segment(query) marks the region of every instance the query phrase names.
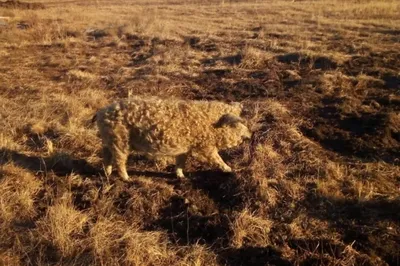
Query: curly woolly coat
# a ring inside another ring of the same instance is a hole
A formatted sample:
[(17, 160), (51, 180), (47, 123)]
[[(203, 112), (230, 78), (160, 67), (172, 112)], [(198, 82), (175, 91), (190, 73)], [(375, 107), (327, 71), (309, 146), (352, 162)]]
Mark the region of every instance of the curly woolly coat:
[(125, 180), (129, 179), (126, 169), (126, 161), (131, 149), (150, 157), (165, 156), (176, 156), (176, 173), (178, 177), (184, 177), (183, 170), (187, 156), (190, 155), (218, 167), (225, 172), (231, 172), (231, 168), (219, 156), (218, 151), (240, 145), (245, 138), (250, 138), (251, 134), (248, 128), (244, 125), (240, 115), (243, 107), (238, 103), (227, 104), (215, 101), (191, 101), (175, 99), (163, 99), (155, 97), (133, 97), (132, 99), (119, 101), (98, 111), (93, 118), (97, 123), (103, 144), (103, 158), (106, 174), (111, 174), (113, 164), (115, 165), (119, 176)]

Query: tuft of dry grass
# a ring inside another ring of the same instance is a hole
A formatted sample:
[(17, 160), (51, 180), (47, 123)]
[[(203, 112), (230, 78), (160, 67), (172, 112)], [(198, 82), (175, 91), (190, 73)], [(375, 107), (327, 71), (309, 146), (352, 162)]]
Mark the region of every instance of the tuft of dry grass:
[(168, 248), (168, 241), (166, 235), (161, 232), (131, 232), (128, 239), (126, 255), (126, 260), (129, 264), (134, 265), (141, 265), (145, 264), (162, 265), (173, 263), (175, 259), (174, 256), (174, 252)]
[(56, 249), (60, 251), (63, 256), (70, 256), (78, 253), (86, 245), (79, 235), (83, 235), (84, 229), (90, 218), (88, 214), (79, 211), (75, 209), (71, 201), (71, 194), (65, 194), (60, 198), (60, 202), (56, 203), (55, 205), (48, 208), (44, 217), (37, 221), (37, 230), (42, 239), (51, 243)]
[(117, 263), (116, 258), (116, 253), (126, 258), (120, 260), (119, 262), (123, 261), (130, 265), (141, 265), (145, 264), (158, 265), (163, 265), (169, 263), (173, 263), (175, 259), (175, 252), (168, 248), (169, 243), (166, 235), (160, 232), (141, 232), (138, 227), (133, 226), (117, 220), (107, 220), (103, 219), (96, 222), (91, 229), (90, 234), (95, 255), (95, 260), (102, 264)]
[(183, 248), (178, 251), (179, 258), (180, 258), (177, 264), (177, 265), (181, 266), (185, 266), (194, 265), (194, 266), (209, 265), (213, 266), (214, 265), (219, 265), (217, 257), (209, 248), (199, 244), (193, 244), (193, 245)]
[(232, 241), (232, 246), (236, 248), (240, 248), (244, 246), (248, 246), (265, 247), (270, 245), (269, 237), (270, 229), (273, 223), (270, 221), (257, 216), (258, 215), (251, 214), (249, 210), (245, 209), (236, 215), (234, 222), (233, 221), (231, 231), (233, 232)]
[(3, 227), (7, 227), (10, 223), (15, 222), (22, 221), (26, 219), (31, 219), (35, 217), (37, 213), (35, 205), (35, 197), (40, 190), (43, 183), (35, 177), (31, 172), (21, 169), (16, 166), (11, 164), (3, 165), (0, 171), (0, 191), (1, 189), (0, 198), (0, 219)]

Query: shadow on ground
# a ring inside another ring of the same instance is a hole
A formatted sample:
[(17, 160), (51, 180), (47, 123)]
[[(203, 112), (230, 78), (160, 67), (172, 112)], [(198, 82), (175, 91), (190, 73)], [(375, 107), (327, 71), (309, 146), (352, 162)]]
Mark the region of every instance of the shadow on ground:
[(63, 175), (68, 175), (72, 173), (75, 173), (83, 175), (96, 175), (101, 172), (89, 164), (86, 160), (82, 159), (77, 159), (66, 153), (58, 153), (49, 157), (31, 156), (8, 149), (2, 148), (0, 151), (0, 165), (4, 165), (8, 162), (12, 162), (18, 166), (29, 170), (35, 173), (42, 172), (48, 172), (52, 171), (55, 174), (60, 176)]
[(199, 171), (191, 173), (190, 180), (192, 189), (200, 189), (211, 199), (217, 204), (220, 210), (225, 210), (242, 209), (244, 206), (246, 200), (245, 196), (246, 192), (242, 183), (235, 174), (224, 173), (217, 171)]
[(269, 247), (245, 247), (234, 249), (235, 248), (230, 248), (220, 252), (219, 255), (219, 259), (224, 265), (233, 266), (239, 266), (252, 265), (256, 266), (273, 265), (280, 265), (284, 266), (287, 265), (292, 265), (288, 260), (284, 259), (279, 251), (272, 247), (268, 246)]
[(170, 233), (171, 239), (175, 242), (183, 245), (196, 243), (212, 245), (219, 247), (226, 246), (230, 236), (230, 224), (229, 215), (231, 210), (235, 209), (239, 209), (243, 207), (245, 200), (241, 184), (236, 175), (223, 173), (216, 171), (197, 171), (188, 174), (188, 178), (176, 183), (174, 188), (178, 193), (174, 196), (170, 198), (168, 203), (160, 211), (160, 218), (154, 222), (153, 226), (162, 228)]
[(327, 198), (310, 193), (306, 202), (308, 214), (319, 219), (329, 221), (332, 227), (341, 233), (344, 244), (352, 244), (353, 248), (366, 254), (373, 257), (377, 255), (382, 258), (390, 265), (397, 265), (400, 258), (399, 249), (400, 251), (400, 238), (396, 230), (394, 225), (400, 221), (400, 203), (399, 199), (392, 200), (382, 199), (377, 199), (361, 201), (344, 199)]

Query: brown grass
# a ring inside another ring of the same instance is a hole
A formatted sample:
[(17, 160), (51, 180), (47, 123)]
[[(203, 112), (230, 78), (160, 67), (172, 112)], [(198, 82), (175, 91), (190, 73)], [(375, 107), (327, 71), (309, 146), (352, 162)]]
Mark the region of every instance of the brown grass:
[(63, 256), (69, 256), (78, 252), (78, 250), (83, 248), (84, 244), (79, 239), (79, 235), (83, 235), (83, 229), (89, 218), (87, 214), (80, 212), (74, 208), (70, 201), (71, 197), (68, 193), (61, 196), (60, 203), (56, 203), (55, 205), (48, 208), (44, 217), (37, 222), (37, 229), (44, 241), (49, 242), (59, 250)]
[[(17, 8), (0, 7), (0, 265), (379, 265), (399, 265), (400, 235), (400, 152), (400, 84), (400, 3), (394, 0), (364, 1), (325, 0), (307, 1), (233, 1), (163, 0), (141, 1), (56, 1), (40, 0), (45, 10), (22, 5)], [(254, 133), (251, 142), (221, 154), (236, 172), (232, 176), (205, 169), (201, 162), (189, 161), (187, 180), (178, 180), (167, 174), (171, 169), (169, 157), (156, 162), (134, 154), (130, 160), (131, 183), (121, 183), (115, 176), (105, 177), (101, 166), (100, 143), (96, 129), (90, 122), (95, 111), (114, 99), (137, 95), (175, 96), (187, 99), (210, 99), (241, 101), (245, 107), (244, 115)]]

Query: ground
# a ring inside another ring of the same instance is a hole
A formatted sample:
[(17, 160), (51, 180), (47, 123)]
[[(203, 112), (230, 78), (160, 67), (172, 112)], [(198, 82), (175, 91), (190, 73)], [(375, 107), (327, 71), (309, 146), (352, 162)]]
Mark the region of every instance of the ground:
[[(283, 0), (233, 1), (156, 0), (146, 1), (58, 1), (42, 0), (35, 3), (0, 2), (0, 264), (9, 265), (400, 265), (400, 2), (391, 0), (363, 1), (325, 0), (287, 1)], [(101, 162), (101, 143), (91, 119), (98, 108), (128, 95), (145, 95), (242, 102), (245, 108), (243, 115), (254, 134), (251, 141), (220, 154), (236, 172), (225, 174), (193, 160), (189, 162), (187, 179), (179, 180), (171, 174), (173, 166), (166, 161), (154, 161), (133, 154), (129, 161), (131, 183), (123, 182), (113, 175), (105, 177)]]

